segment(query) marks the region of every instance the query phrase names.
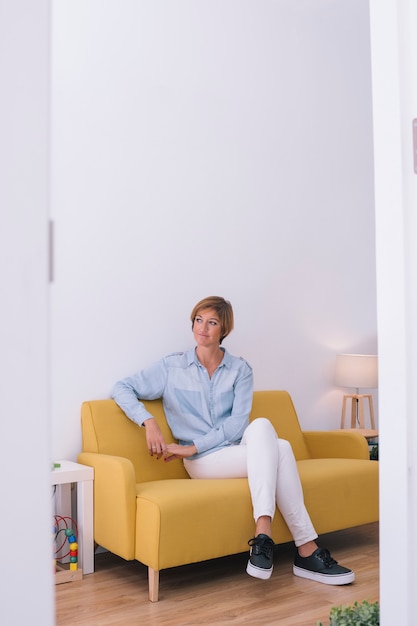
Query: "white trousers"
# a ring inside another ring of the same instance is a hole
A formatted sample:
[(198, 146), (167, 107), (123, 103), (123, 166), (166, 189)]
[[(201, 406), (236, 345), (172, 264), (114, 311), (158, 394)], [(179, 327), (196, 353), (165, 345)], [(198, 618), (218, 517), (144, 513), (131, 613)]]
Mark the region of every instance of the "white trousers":
[(294, 455), (290, 443), (278, 437), (274, 428), (267, 418), (257, 418), (246, 428), (240, 445), (232, 445), (193, 460), (184, 459), (184, 466), (191, 478), (240, 478), (247, 477), (252, 500), (255, 523), (259, 517), (265, 515), (273, 518), (277, 506), (281, 513), (292, 535), (297, 547), (317, 538), (317, 535), (305, 506), (302, 488)]

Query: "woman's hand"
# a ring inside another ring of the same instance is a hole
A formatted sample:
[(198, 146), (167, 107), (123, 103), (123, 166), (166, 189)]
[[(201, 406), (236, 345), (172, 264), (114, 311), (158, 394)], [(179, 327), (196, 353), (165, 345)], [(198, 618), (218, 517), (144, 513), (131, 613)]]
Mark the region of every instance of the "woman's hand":
[(145, 423), (147, 447), (150, 455), (159, 459), (163, 456), (165, 461), (171, 461), (175, 459), (180, 459), (187, 458), (197, 453), (197, 449), (194, 445), (188, 446), (184, 446), (174, 443), (169, 444), (167, 445), (157, 422), (155, 418), (149, 418), (143, 422)]
[(183, 459), (192, 456), (197, 453), (197, 449), (195, 445), (187, 446), (182, 445), (174, 443), (166, 445), (166, 452), (164, 456), (164, 460), (168, 462), (177, 459)]
[(144, 421), (144, 425), (146, 430), (146, 438), (148, 451), (151, 456), (156, 456), (157, 459), (160, 459), (163, 455), (165, 458), (167, 451), (167, 446), (164, 439), (163, 435), (155, 418), (149, 418)]

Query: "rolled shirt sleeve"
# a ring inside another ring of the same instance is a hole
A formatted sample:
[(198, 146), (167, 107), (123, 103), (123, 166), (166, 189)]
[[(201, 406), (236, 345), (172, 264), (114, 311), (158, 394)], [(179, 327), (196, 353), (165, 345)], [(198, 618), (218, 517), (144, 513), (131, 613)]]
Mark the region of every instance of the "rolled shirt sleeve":
[(163, 397), (167, 376), (167, 371), (164, 365), (165, 361), (161, 360), (150, 367), (139, 372), (116, 383), (112, 392), (112, 397), (115, 401), (130, 419), (141, 426), (145, 420), (153, 417), (145, 408), (143, 404), (140, 400), (152, 400)]

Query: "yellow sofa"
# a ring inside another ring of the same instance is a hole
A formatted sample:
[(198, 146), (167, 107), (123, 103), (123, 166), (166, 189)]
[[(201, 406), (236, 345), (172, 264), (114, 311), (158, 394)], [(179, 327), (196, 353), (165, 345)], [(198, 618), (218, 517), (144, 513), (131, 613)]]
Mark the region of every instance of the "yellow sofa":
[[(181, 461), (165, 462), (149, 456), (146, 446), (145, 430), (128, 419), (113, 400), (98, 400), (82, 403), (82, 451), (77, 458), (80, 463), (94, 467), (94, 535), (96, 543), (127, 560), (135, 559), (148, 566), (149, 600), (158, 601), (160, 570), (242, 552), (248, 550), (247, 541), (255, 534), (250, 495), (246, 479), (215, 479), (193, 480), (188, 477)], [(316, 431), (302, 432), (290, 395), (284, 391), (255, 391), (251, 418), (266, 417), (270, 419), (280, 437), (291, 442), (297, 462), (304, 492), (305, 502), (318, 534), (378, 521), (378, 462), (369, 460), (368, 446), (364, 437), (357, 433), (339, 431)], [(155, 416), (168, 442), (173, 440), (165, 419), (161, 400), (144, 402), (149, 412)], [(281, 515), (277, 512), (273, 522), (273, 539), (276, 544), (293, 540)]]

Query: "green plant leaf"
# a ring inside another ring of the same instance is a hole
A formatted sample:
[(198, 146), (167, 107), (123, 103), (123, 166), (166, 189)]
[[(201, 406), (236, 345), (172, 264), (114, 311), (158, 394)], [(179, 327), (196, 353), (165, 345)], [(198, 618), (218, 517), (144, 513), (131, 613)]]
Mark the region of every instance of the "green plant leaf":
[[(377, 602), (370, 603), (366, 600), (361, 603), (356, 601), (352, 606), (339, 606), (333, 607), (330, 611), (329, 620), (330, 618), (329, 626), (379, 626), (380, 622), (380, 616), (379, 603)], [(320, 621), (316, 626), (324, 626)]]

